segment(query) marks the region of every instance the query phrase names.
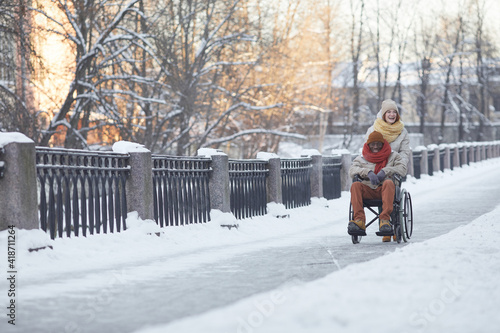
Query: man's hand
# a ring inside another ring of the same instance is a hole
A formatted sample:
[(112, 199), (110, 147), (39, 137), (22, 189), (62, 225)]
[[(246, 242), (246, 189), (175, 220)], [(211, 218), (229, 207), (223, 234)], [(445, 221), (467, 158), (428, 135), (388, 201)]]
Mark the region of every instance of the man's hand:
[(378, 177), (373, 171), (369, 171), (367, 175), (370, 180), (370, 181), (372, 185), (376, 185), (380, 182)]
[(384, 171), (382, 170), (380, 170), (377, 174), (377, 175), (379, 182), (382, 182), (385, 178), (386, 175)]

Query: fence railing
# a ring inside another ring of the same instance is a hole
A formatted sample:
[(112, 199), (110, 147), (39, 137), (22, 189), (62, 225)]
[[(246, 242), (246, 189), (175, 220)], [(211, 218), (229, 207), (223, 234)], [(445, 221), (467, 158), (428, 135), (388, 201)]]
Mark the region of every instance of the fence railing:
[(106, 153), (100, 153), (62, 149), (52, 149), (37, 147), (36, 152), (36, 169), (39, 186), (39, 216), (41, 229), (49, 233), (51, 238), (75, 235), (75, 236), (99, 233), (118, 232), (126, 228), (125, 223), (127, 212), (125, 193), (125, 184), (129, 169), (127, 162), (128, 157), (122, 154)]
[(281, 169), (282, 187), (283, 203), (286, 208), (294, 208), (309, 205), (311, 201), (311, 190), (310, 175), (312, 166), (311, 165), (311, 158), (303, 158), (299, 159), (281, 159)]
[[(137, 212), (142, 219), (153, 219), (162, 227), (206, 222), (210, 220), (211, 208), (232, 214), (239, 219), (266, 214), (267, 204), (271, 202), (282, 204), (288, 209), (309, 205), (312, 197), (323, 197), (329, 200), (340, 197), (341, 191), (349, 191), (351, 183), (348, 174), (353, 155), (347, 153), (340, 156), (323, 156), (313, 152), (300, 158), (282, 159), (273, 154), (261, 154), (260, 160), (231, 160), (224, 154), (218, 151), (205, 157), (181, 157), (154, 155), (146, 149), (117, 153), (36, 147), (32, 141), (24, 140), (0, 145), (0, 160), (5, 177), (0, 177), (0, 231), (11, 225), (26, 229), (40, 228), (54, 237), (86, 236), (98, 233), (118, 232), (126, 228), (127, 212)], [(486, 143), (461, 143), (449, 145), (423, 147), (413, 150), (408, 170), (409, 175), (420, 178), (421, 174), (432, 175), (448, 168), (458, 167), (485, 159), (500, 157), (500, 141)], [(0, 139), (5, 140), (0, 132)]]
[(210, 159), (199, 157), (180, 157), (153, 155), (153, 166), (154, 216), (156, 221), (161, 227), (166, 226), (181, 225), (206, 222), (210, 220), (210, 202), (209, 187)]
[(269, 172), (267, 167), (269, 162), (262, 160), (229, 160), (230, 203), (231, 212), (238, 219), (242, 219), (255, 216), (264, 215), (267, 213), (267, 203), (266, 178)]

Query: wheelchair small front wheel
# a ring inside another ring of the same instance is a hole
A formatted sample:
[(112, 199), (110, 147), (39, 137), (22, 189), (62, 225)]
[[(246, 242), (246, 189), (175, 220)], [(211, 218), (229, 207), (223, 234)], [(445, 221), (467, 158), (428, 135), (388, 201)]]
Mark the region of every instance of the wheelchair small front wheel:
[(358, 244), (361, 240), (362, 236), (356, 235), (351, 235), (352, 243), (354, 244)]
[(394, 232), (396, 237), (396, 240), (398, 244), (401, 243), (403, 233), (402, 230), (401, 223), (399, 223), (395, 228)]

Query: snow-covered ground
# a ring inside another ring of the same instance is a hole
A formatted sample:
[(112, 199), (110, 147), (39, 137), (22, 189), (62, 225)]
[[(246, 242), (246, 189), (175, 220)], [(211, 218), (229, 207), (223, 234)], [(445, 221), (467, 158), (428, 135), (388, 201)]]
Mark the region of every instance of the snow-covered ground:
[[(240, 300), (224, 307), (163, 325), (138, 329), (136, 333), (185, 332), (364, 332), (496, 332), (500, 326), (500, 318), (496, 313), (500, 298), (500, 285), (498, 278), (500, 271), (500, 205), (494, 210), (444, 235), (420, 242), (416, 241), (403, 245), (376, 243), (398, 249), (371, 261), (348, 265), (323, 278), (307, 283), (291, 280), (276, 289)], [(343, 192), (341, 198), (333, 200), (314, 199), (311, 206), (285, 211), (282, 206), (271, 205), (268, 215), (238, 222), (231, 215), (213, 211), (211, 223), (159, 229), (153, 221), (142, 221), (131, 213), (127, 221), (130, 228), (122, 233), (75, 238), (50, 240), (42, 231), (16, 230), (17, 318), (18, 327), (32, 318), (23, 317), (23, 304), (35, 302), (46, 297), (84, 291), (99, 285), (104, 277), (102, 271), (110, 271), (108, 278), (118, 270), (125, 273), (117, 278), (125, 285), (154, 278), (155, 266), (144, 266), (140, 270), (128, 269), (161, 258), (179, 256), (178, 264), (161, 270), (184, 270), (267, 247), (297, 244), (300, 235), (324, 232), (323, 226), (328, 225), (332, 234), (345, 235), (345, 239), (350, 241), (346, 231), (349, 192)], [(500, 168), (500, 159), (492, 159), (419, 179), (409, 178), (404, 187), (413, 195), (415, 201), (422, 189), (439, 192), (440, 188), (496, 171)], [(16, 330), (8, 323), (5, 314), (0, 326), (2, 332)], [(8, 272), (6, 246), (2, 246), (5, 254), (0, 262), (2, 271)], [(9, 281), (4, 278), (0, 283), (3, 298), (7, 295)], [(1, 231), (0, 244), (7, 244), (9, 231)], [(360, 246), (371, 246), (368, 237), (358, 245), (352, 245), (352, 252)], [(48, 245), (54, 248), (31, 252), (27, 249)], [(239, 228), (220, 228), (221, 224), (238, 224)], [(416, 211), (414, 232), (418, 234), (418, 211)], [(491, 184), (481, 182), (476, 185), (475, 191)], [(290, 215), (285, 218), (275, 218), (282, 215)]]
[(361, 264), (354, 264), (324, 278), (304, 284), (290, 282), (280, 288), (245, 299), (221, 309), (217, 309), (199, 316), (180, 320), (169, 325), (141, 330), (140, 333), (192, 332), (384, 332), (497, 332), (500, 325), (500, 317), (496, 314), (500, 298), (498, 277), (500, 272), (500, 246), (497, 240), (500, 235), (500, 207), (465, 226), (460, 227), (446, 235), (423, 242), (412, 244), (395, 252)]

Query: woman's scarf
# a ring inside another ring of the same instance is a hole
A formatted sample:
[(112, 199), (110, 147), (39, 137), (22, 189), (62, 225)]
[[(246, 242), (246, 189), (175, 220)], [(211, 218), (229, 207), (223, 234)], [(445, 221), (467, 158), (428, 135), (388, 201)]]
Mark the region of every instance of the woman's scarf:
[(367, 143), (364, 144), (362, 152), (363, 157), (369, 162), (376, 164), (374, 173), (375, 171), (376, 175), (381, 169), (385, 167), (388, 161), (388, 158), (392, 151), (392, 149), (386, 139), (381, 150), (377, 153), (373, 153), (370, 149)]
[(399, 120), (394, 123), (395, 124), (390, 124), (384, 121), (383, 119), (377, 118), (374, 124), (374, 130), (380, 132), (386, 140), (390, 143), (391, 143), (396, 140), (396, 139), (401, 133), (404, 127), (404, 126), (403, 122)]

